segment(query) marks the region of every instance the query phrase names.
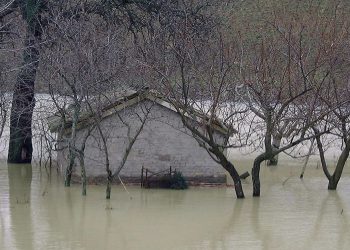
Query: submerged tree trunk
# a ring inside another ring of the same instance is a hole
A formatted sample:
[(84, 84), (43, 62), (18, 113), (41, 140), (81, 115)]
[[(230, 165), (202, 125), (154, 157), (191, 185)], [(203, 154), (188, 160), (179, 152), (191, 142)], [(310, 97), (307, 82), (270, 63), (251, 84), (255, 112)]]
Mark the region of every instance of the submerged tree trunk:
[(223, 168), (229, 173), (234, 183), (235, 190), (236, 194), (236, 196), (238, 199), (245, 198), (240, 176), (232, 163), (228, 161), (225, 155), (217, 148), (211, 148), (210, 150), (218, 159)]
[[(323, 171), (329, 182), (328, 187), (329, 190), (336, 190), (338, 183), (340, 179), (346, 162), (349, 156), (350, 150), (350, 139), (345, 140), (345, 147), (342, 151), (341, 155), (340, 155), (334, 172), (333, 175), (330, 174), (328, 168), (325, 158), (324, 153), (323, 146), (321, 141), (320, 136), (316, 136), (316, 140), (318, 149), (319, 151), (321, 163)], [(314, 128), (315, 133), (319, 132), (318, 131), (318, 130)]]
[(107, 173), (107, 179), (106, 194), (106, 199), (110, 199), (111, 195), (111, 186), (113, 177), (112, 174), (111, 170), (108, 170)]
[(69, 149), (69, 163), (66, 169), (65, 174), (65, 185), (66, 187), (70, 187), (72, 174), (73, 168), (75, 161), (75, 154), (72, 149)]
[(233, 164), (228, 161), (227, 162), (226, 169), (229, 173), (232, 179), (233, 179), (236, 195), (237, 198), (245, 198), (242, 186), (241, 179), (238, 173), (234, 167)]
[(80, 102), (76, 101), (74, 109), (72, 124), (71, 130), (71, 134), (69, 142), (69, 163), (66, 169), (65, 174), (65, 186), (68, 187), (70, 186), (72, 174), (76, 156), (76, 141), (77, 125), (79, 120), (80, 108)]
[(86, 172), (84, 158), (84, 154), (82, 153), (80, 153), (78, 159), (79, 157), (79, 162), (81, 169), (81, 174), (82, 190), (82, 195), (85, 196), (86, 196), (87, 191), (86, 190), (86, 186), (87, 182), (86, 177)]
[(335, 190), (337, 189), (337, 185), (339, 180), (337, 182), (334, 177), (333, 175), (330, 179), (328, 179), (329, 181), (328, 186), (328, 190)]
[(255, 158), (252, 170), (253, 191), (253, 196), (255, 197), (259, 197), (260, 195), (260, 169), (261, 163), (267, 159), (267, 157), (266, 153), (262, 153), (264, 154), (261, 154)]
[(328, 177), (329, 182), (328, 187), (329, 190), (336, 190), (337, 188), (338, 183), (341, 177), (344, 167), (349, 156), (350, 150), (350, 145), (347, 145), (350, 143), (347, 143), (340, 156), (337, 162), (337, 164), (335, 170), (333, 174), (329, 179)]
[(105, 166), (107, 174), (107, 178), (106, 193), (106, 199), (110, 199), (111, 195), (111, 186), (113, 178), (112, 172), (110, 168), (109, 156), (107, 144), (106, 138), (103, 134), (101, 129), (100, 126), (97, 126), (98, 129), (103, 142), (103, 147), (105, 155)]
[[(112, 172), (110, 168), (109, 155), (107, 143), (107, 139), (102, 130), (100, 125), (101, 117), (100, 119), (96, 120), (96, 124), (97, 130), (98, 130), (102, 140), (103, 145), (103, 149), (105, 156), (105, 167), (107, 174), (106, 196), (106, 199), (110, 199), (111, 195), (111, 186), (113, 178), (113, 176)], [(90, 107), (92, 110), (91, 106)]]
[(22, 14), (27, 23), (27, 33), (25, 39), (22, 67), (17, 77), (14, 89), (10, 120), (10, 135), (8, 155), (8, 163), (30, 163), (32, 158), (32, 153), (33, 149), (32, 144), (32, 117), (35, 104), (34, 93), (34, 85), (39, 62), (39, 55), (38, 42), (40, 42), (42, 34), (42, 30), (39, 13), (42, 7), (43, 7), (41, 1), (23, 1), (21, 5)]

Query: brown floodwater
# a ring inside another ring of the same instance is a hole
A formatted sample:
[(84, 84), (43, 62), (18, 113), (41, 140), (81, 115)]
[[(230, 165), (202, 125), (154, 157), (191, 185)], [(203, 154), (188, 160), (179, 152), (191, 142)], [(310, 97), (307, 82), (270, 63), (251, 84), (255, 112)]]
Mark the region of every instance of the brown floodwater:
[[(3, 162), (0, 166), (0, 249), (24, 249), (28, 250), (47, 249), (126, 249), (154, 250), (159, 249), (314, 249), (350, 249), (350, 175), (347, 167), (337, 191), (327, 191), (327, 182), (321, 171), (314, 166), (308, 167), (303, 181), (299, 179), (300, 168), (298, 164), (282, 164), (278, 167), (262, 167), (262, 196), (258, 198), (251, 198), (252, 189), (250, 180), (244, 180), (245, 200), (235, 200), (233, 188), (228, 187), (192, 187), (186, 191), (166, 190), (144, 190), (137, 187), (128, 187), (128, 193), (121, 186), (113, 186), (111, 201), (104, 200), (105, 186), (88, 186), (88, 195), (82, 198), (79, 184), (68, 188), (64, 187), (61, 178), (53, 174), (49, 178), (45, 171), (40, 172), (38, 167), (13, 165), (8, 166)], [(246, 162), (238, 162), (243, 169)]]

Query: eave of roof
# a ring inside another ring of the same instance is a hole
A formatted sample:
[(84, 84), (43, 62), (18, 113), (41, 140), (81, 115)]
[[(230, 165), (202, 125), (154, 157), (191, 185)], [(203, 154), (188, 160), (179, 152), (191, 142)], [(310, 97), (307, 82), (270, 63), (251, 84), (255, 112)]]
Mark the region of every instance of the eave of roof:
[[(146, 90), (135, 92), (127, 96), (124, 96), (116, 101), (112, 102), (107, 105), (102, 109), (103, 113), (101, 118), (104, 119), (112, 115), (145, 99), (152, 101), (176, 113), (178, 113), (175, 107), (170, 103), (163, 98), (162, 99), (160, 94), (146, 89)], [(61, 124), (61, 118), (57, 112), (54, 116), (48, 117), (48, 122), (50, 131), (54, 133), (58, 132), (60, 128)], [(78, 123), (77, 128), (80, 129), (91, 123), (92, 116), (91, 113), (86, 113), (81, 115)], [(214, 129), (223, 134), (227, 134), (229, 131), (228, 127), (220, 121), (216, 119), (213, 123)], [(203, 119), (208, 117), (203, 114), (201, 114), (197, 111), (195, 111), (195, 114), (198, 119), (195, 121), (199, 122)], [(72, 120), (68, 120), (65, 125), (65, 132), (69, 132), (72, 124)], [(193, 117), (189, 115), (186, 115), (188, 118), (193, 119)], [(232, 133), (236, 133), (235, 129), (231, 129)]]

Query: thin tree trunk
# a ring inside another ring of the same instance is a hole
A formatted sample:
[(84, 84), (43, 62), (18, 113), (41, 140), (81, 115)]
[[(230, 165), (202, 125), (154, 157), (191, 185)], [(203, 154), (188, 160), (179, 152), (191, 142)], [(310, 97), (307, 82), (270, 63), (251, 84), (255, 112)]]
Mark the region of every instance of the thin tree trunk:
[(39, 1), (36, 3), (28, 1), (24, 1), (21, 4), (22, 14), (27, 23), (27, 32), (24, 45), (25, 47), (23, 54), (23, 63), (15, 84), (12, 102), (10, 121), (10, 135), (8, 155), (8, 163), (30, 163), (32, 159), (33, 146), (32, 145), (32, 117), (35, 104), (34, 93), (34, 87), (36, 75), (39, 63), (39, 53), (38, 44), (41, 40), (42, 30), (40, 19), (40, 12), (43, 7), (43, 3)]
[[(1, 114), (1, 118), (0, 133), (0, 138), (1, 138), (6, 124), (7, 116), (7, 105), (3, 104), (7, 101), (4, 100), (1, 100), (1, 102), (3, 102), (0, 107), (1, 111), (0, 110)], [(5, 100), (5, 97), (4, 98)]]
[(86, 188), (87, 181), (86, 178), (86, 174), (84, 158), (84, 154), (82, 153), (81, 153), (78, 158), (79, 158), (79, 161), (81, 169), (81, 174), (82, 190), (82, 195), (85, 196), (86, 196), (87, 193)]
[(69, 163), (66, 169), (65, 174), (65, 185), (66, 187), (70, 187), (72, 174), (74, 164), (75, 160), (75, 154), (72, 149), (69, 149), (70, 153), (69, 154)]
[(108, 170), (107, 173), (107, 179), (106, 194), (106, 199), (110, 199), (111, 195), (111, 185), (113, 177), (112, 175), (112, 171), (110, 170)]
[(304, 175), (306, 168), (308, 162), (312, 151), (315, 139), (312, 139), (310, 147), (304, 163), (300, 177), (300, 179), (302, 179)]
[(97, 127), (100, 133), (101, 137), (103, 141), (103, 145), (105, 156), (105, 166), (107, 174), (107, 178), (106, 195), (106, 199), (110, 199), (111, 195), (111, 186), (113, 178), (112, 172), (110, 169), (109, 153), (108, 152), (107, 142), (105, 137), (103, 134), (101, 129), (99, 125)]
[(69, 143), (69, 163), (66, 169), (65, 176), (65, 186), (68, 187), (70, 186), (73, 169), (76, 156), (76, 144), (75, 146), (76, 140), (76, 133), (77, 127), (76, 129), (79, 119), (80, 109), (80, 105), (79, 101), (76, 101), (74, 109), (73, 119), (72, 124), (72, 128), (71, 135)]
[[(320, 136), (316, 136), (315, 139), (317, 143), (317, 145), (319, 152), (321, 163), (322, 169), (324, 173), (328, 180), (332, 179), (331, 178), (331, 176), (328, 170), (327, 165), (324, 154), (323, 146), (321, 141)], [(315, 134), (318, 133), (318, 129), (317, 131), (314, 127)]]
[(122, 160), (117, 169), (114, 173), (113, 172), (112, 178), (119, 175), (125, 164), (132, 149), (132, 148), (138, 137), (141, 133), (146, 122), (151, 109), (149, 109), (145, 115), (144, 120), (141, 121), (141, 125), (140, 126), (137, 130), (133, 136), (131, 136), (131, 129), (129, 124), (127, 124), (120, 118), (126, 127), (127, 125), (128, 130), (127, 135), (128, 133), (128, 143), (124, 152)]
[[(86, 196), (86, 188), (87, 182), (85, 164), (85, 151), (86, 143), (94, 127), (89, 127), (87, 133), (84, 137), (81, 143), (80, 149), (78, 149), (77, 157), (79, 158), (79, 161), (81, 169), (81, 173), (82, 191), (82, 195), (85, 196)], [(71, 173), (70, 174), (71, 176)]]
[[(106, 194), (106, 199), (110, 199), (111, 195), (111, 186), (113, 178), (112, 172), (110, 169), (110, 165), (108, 149), (106, 136), (104, 135), (100, 125), (100, 120), (97, 120), (96, 118), (96, 126), (98, 130), (102, 140), (103, 144), (103, 149), (105, 156), (105, 168), (107, 173), (107, 177)], [(91, 106), (90, 107), (91, 109)]]

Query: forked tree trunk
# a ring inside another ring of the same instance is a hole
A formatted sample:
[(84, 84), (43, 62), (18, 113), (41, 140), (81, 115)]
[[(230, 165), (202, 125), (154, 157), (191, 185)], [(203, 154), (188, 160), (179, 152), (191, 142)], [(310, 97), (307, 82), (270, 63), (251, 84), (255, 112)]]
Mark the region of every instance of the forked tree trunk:
[[(281, 140), (282, 138), (279, 136), (274, 136), (273, 139), (272, 147), (274, 150), (278, 150), (280, 148)], [(276, 155), (271, 158), (271, 159), (267, 161), (267, 165), (272, 166), (274, 166), (278, 165), (278, 155), (280, 154), (276, 154)]]
[(333, 175), (332, 177), (328, 179), (329, 181), (328, 186), (328, 190), (335, 190), (337, 189), (337, 185), (339, 180), (337, 182), (336, 180)]
[[(321, 141), (320, 136), (316, 136), (316, 140), (318, 149), (319, 151), (321, 163), (323, 171), (329, 182), (328, 187), (329, 190), (336, 190), (338, 183), (340, 179), (346, 162), (349, 156), (350, 150), (350, 137), (345, 143), (345, 147), (342, 151), (341, 155), (340, 155), (334, 172), (333, 175), (330, 174), (328, 168), (325, 158), (324, 153), (323, 146)], [(318, 130), (314, 128), (315, 134), (316, 132), (317, 134)]]
[(39, 53), (38, 44), (41, 40), (42, 30), (40, 19), (40, 10), (44, 7), (42, 1), (38, 0), (39, 1), (21, 1), (20, 5), (23, 17), (26, 21), (27, 25), (27, 32), (24, 45), (23, 58), (23, 62), (16, 81), (13, 95), (10, 122), (10, 135), (8, 155), (8, 163), (30, 163), (32, 158), (32, 153), (33, 149), (32, 144), (32, 117), (35, 104), (34, 93), (34, 85), (39, 62)]
[(336, 190), (337, 188), (338, 183), (341, 177), (344, 167), (349, 156), (350, 150), (350, 145), (346, 145), (341, 154), (337, 162), (337, 164), (335, 170), (333, 174), (329, 179), (328, 177), (329, 182), (328, 187), (329, 190)]

